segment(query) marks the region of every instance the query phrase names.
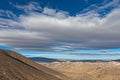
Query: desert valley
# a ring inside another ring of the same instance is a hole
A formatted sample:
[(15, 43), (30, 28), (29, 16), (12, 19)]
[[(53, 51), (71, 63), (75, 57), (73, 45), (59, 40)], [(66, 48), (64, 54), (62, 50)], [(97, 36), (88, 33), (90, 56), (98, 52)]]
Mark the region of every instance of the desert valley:
[(0, 80), (120, 80), (120, 63), (118, 62), (84, 62), (72, 62), (68, 61), (62, 62), (49, 62), (51, 63), (43, 62), (37, 62), (30, 60), (23, 56), (13, 51), (5, 50), (0, 50)]
[(72, 62), (68, 61), (66, 62), (61, 62), (45, 63), (41, 63), (39, 64), (43, 64), (43, 65), (52, 69), (58, 71), (62, 73), (68, 77), (73, 80), (120, 80), (120, 62)]

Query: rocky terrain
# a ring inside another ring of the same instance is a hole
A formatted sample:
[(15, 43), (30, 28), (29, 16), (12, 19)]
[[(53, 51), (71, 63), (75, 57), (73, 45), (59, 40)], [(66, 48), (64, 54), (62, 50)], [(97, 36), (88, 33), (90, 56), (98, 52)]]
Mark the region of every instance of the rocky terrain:
[(72, 62), (69, 61), (65, 62), (61, 62), (45, 63), (39, 63), (41, 64), (48, 67), (52, 69), (60, 72), (67, 76), (73, 80), (120, 80), (120, 63), (118, 62)]
[(21, 55), (13, 51), (5, 50), (1, 50), (0, 48), (0, 80), (120, 80), (120, 63), (118, 62), (113, 61), (109, 62), (99, 62), (101, 61), (95, 62), (72, 62), (68, 61), (64, 62), (53, 62), (49, 63), (43, 62), (40, 63), (32, 61)]
[(64, 75), (56, 71), (50, 69), (34, 62), (19, 54), (13, 51), (3, 50), (0, 49), (0, 80), (68, 80), (68, 78)]

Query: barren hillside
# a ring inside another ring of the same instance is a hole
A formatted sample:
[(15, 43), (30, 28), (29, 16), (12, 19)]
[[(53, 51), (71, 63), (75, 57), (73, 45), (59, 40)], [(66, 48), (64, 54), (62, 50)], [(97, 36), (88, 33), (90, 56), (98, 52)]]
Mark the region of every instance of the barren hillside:
[(0, 50), (0, 80), (66, 80), (66, 76), (65, 76), (62, 74), (56, 71), (54, 71), (48, 68), (34, 62), (21, 55), (16, 53), (17, 52), (5, 50)]

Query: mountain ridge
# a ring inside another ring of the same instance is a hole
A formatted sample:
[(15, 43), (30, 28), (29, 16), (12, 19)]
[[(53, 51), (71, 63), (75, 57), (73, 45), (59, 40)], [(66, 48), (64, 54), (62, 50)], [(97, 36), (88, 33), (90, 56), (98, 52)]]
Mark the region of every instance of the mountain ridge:
[(65, 80), (67, 77), (62, 74), (58, 72), (48, 68), (36, 63), (31, 60), (30, 60), (23, 56), (19, 54), (18, 54), (14, 51), (0, 49), (0, 80)]

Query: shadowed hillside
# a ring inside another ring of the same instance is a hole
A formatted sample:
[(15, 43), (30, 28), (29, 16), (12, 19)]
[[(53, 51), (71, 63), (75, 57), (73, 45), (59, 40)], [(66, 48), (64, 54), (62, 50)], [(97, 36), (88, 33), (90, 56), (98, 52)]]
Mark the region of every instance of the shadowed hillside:
[(16, 53), (16, 52), (13, 51), (3, 50), (0, 49), (0, 80), (68, 80), (65, 78), (67, 77), (62, 74), (58, 72), (52, 70), (48, 68), (34, 62), (21, 55)]

